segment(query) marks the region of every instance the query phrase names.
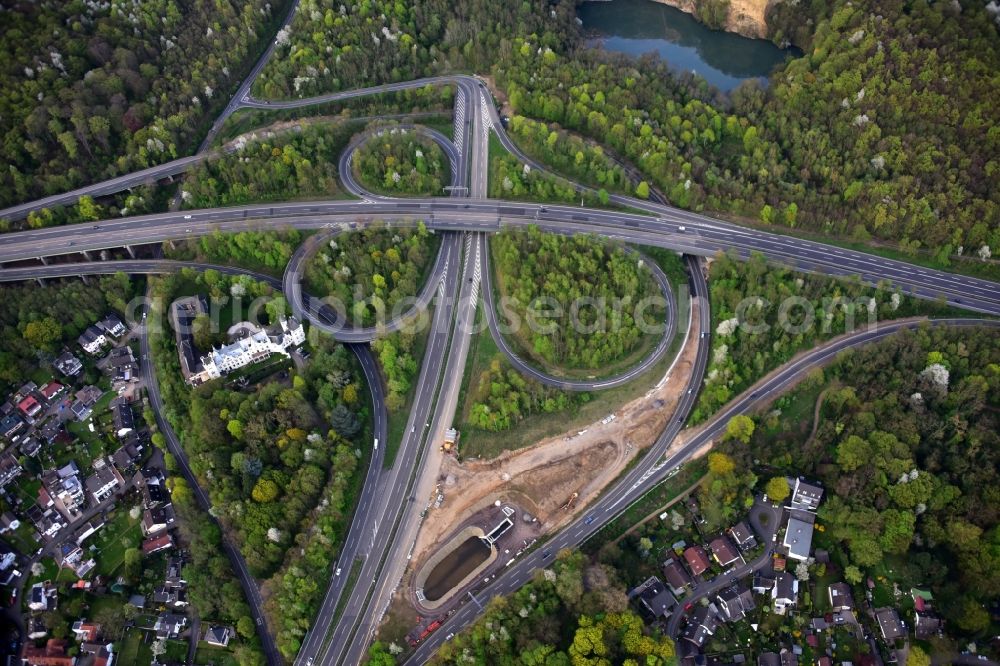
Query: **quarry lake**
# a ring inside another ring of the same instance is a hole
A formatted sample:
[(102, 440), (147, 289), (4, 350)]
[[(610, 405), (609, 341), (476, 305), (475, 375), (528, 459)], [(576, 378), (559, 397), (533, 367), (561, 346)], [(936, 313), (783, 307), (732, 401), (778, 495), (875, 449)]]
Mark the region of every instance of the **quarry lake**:
[(767, 40), (746, 38), (732, 33), (709, 29), (690, 15), (672, 7), (649, 0), (609, 0), (585, 2), (578, 9), (578, 15), (593, 45), (634, 56), (656, 53), (676, 71), (693, 71), (721, 90), (728, 92), (747, 79), (756, 79), (766, 82), (766, 78), (777, 65), (799, 53), (790, 49), (781, 49)]

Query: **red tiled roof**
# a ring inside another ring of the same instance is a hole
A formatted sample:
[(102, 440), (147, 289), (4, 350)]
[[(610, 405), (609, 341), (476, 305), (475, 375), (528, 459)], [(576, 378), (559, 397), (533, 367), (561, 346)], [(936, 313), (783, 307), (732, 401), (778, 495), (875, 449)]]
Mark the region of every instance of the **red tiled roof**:
[(63, 387), (60, 383), (52, 381), (45, 385), (40, 391), (46, 399), (50, 399), (63, 389)]
[(709, 568), (709, 561), (703, 549), (698, 546), (692, 546), (684, 551), (684, 555), (685, 559), (692, 571), (694, 575), (699, 575)]
[(173, 539), (170, 533), (166, 533), (157, 537), (144, 540), (142, 544), (142, 549), (144, 553), (148, 554), (169, 546), (173, 546)]
[(35, 408), (40, 408), (41, 407), (37, 400), (32, 396), (29, 395), (22, 400), (18, 403), (18, 408), (27, 415)]

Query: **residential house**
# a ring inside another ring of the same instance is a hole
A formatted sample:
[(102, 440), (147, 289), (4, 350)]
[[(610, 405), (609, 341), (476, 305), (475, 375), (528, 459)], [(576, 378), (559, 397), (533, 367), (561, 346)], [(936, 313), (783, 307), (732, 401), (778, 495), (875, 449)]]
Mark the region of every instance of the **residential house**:
[(662, 570), (667, 584), (675, 595), (683, 594), (689, 587), (693, 585), (693, 580), (691, 576), (688, 572), (675, 557), (670, 557), (664, 562)]
[(781, 666), (781, 659), (779, 654), (775, 652), (763, 652), (758, 656), (757, 665), (760, 666)]
[(32, 642), (27, 642), (22, 649), (21, 660), (25, 666), (74, 666), (77, 657), (69, 655), (68, 650), (69, 644), (66, 639), (48, 639), (44, 647), (36, 647)]
[(670, 617), (677, 602), (657, 576), (649, 578), (627, 594), (630, 600), (635, 602), (643, 616), (653, 621), (664, 620)]
[(794, 651), (782, 648), (779, 654), (781, 666), (798, 666), (798, 658)]
[(86, 479), (86, 489), (94, 504), (99, 504), (114, 494), (117, 490), (125, 485), (124, 479), (109, 459), (100, 458), (94, 462), (95, 472)]
[(183, 577), (183, 569), (184, 561), (179, 557), (171, 557), (167, 563), (165, 579), (165, 584), (180, 585), (186, 586), (187, 582)]
[(102, 329), (95, 325), (91, 325), (79, 336), (78, 341), (85, 352), (92, 355), (98, 353), (108, 342)]
[(153, 509), (148, 509), (144, 511), (141, 527), (144, 535), (149, 536), (155, 535), (170, 528), (175, 521), (175, 514), (171, 504), (166, 504)]
[(35, 416), (37, 416), (42, 410), (42, 406), (38, 399), (33, 395), (30, 394), (23, 397), (17, 404), (18, 408), (27, 420), (32, 423)]
[(940, 634), (943, 628), (943, 622), (939, 616), (933, 611), (928, 608), (924, 610), (915, 610), (914, 632), (917, 639), (922, 640), (928, 640)]
[(15, 564), (17, 559), (18, 554), (15, 550), (4, 543), (0, 541), (0, 572), (7, 570)]
[(55, 381), (51, 381), (44, 386), (39, 391), (46, 401), (50, 402), (64, 391), (65, 387), (61, 384)]
[(113, 383), (119, 384), (130, 382), (137, 378), (139, 373), (139, 368), (131, 348), (127, 346), (122, 346), (111, 350), (106, 358), (105, 370), (110, 377)]
[(142, 544), (142, 551), (144, 555), (148, 555), (174, 547), (174, 541), (171, 534), (168, 532), (158, 536), (145, 538)]
[(785, 572), (781, 572), (776, 575), (774, 585), (771, 592), (772, 605), (775, 613), (782, 615), (786, 614), (787, 610), (796, 607), (799, 582), (795, 577)]
[(186, 595), (186, 586), (182, 584), (166, 583), (154, 589), (152, 599), (153, 603), (157, 605), (174, 609), (180, 609), (186, 607), (188, 603)]
[(74, 622), (72, 630), (78, 642), (95, 642), (100, 634), (100, 625), (82, 619)]
[(132, 441), (127, 441), (112, 454), (112, 460), (115, 466), (119, 471), (123, 475), (135, 465), (138, 463), (141, 458), (142, 445), (136, 440)]
[(156, 620), (153, 628), (158, 638), (167, 638), (171, 639), (176, 638), (184, 631), (187, 623), (187, 618), (183, 615), (168, 612), (164, 612), (159, 615)]
[(875, 610), (875, 617), (878, 623), (881, 635), (887, 643), (892, 643), (897, 639), (905, 636), (906, 634), (903, 624), (897, 612), (894, 608), (883, 607)]
[(72, 569), (79, 579), (84, 577), (96, 566), (96, 562), (93, 558), (85, 559), (84, 552), (81, 547), (71, 542), (63, 542), (56, 550), (54, 554), (55, 561), (58, 566)]
[(719, 623), (714, 613), (706, 606), (699, 605), (694, 611), (689, 619), (681, 637), (690, 642), (699, 648), (702, 648), (709, 637), (713, 635), (718, 628)]
[(839, 582), (833, 584), (828, 587), (828, 596), (833, 611), (838, 612), (848, 610), (854, 611), (855, 607), (853, 597), (850, 586), (844, 582)]
[(726, 621), (733, 622), (742, 620), (748, 612), (756, 608), (750, 588), (737, 584), (723, 590), (717, 595), (717, 600), (723, 617)]
[(128, 401), (125, 397), (118, 397), (111, 401), (110, 406), (112, 412), (116, 436), (120, 439), (134, 431), (134, 415), (131, 407)]
[(75, 400), (71, 405), (70, 409), (74, 416), (79, 421), (84, 421), (90, 417), (92, 413), (92, 409), (80, 400)]
[[(47, 505), (43, 506), (36, 504), (31, 505), (25, 512), (25, 517), (32, 523), (39, 534), (48, 541), (54, 538), (67, 524), (63, 516), (50, 506), (52, 503), (50, 498)], [(44, 492), (44, 487), (39, 493)]]
[(203, 639), (208, 644), (219, 647), (227, 647), (230, 640), (234, 634), (230, 627), (221, 625), (209, 625)]
[(735, 547), (726, 536), (719, 536), (712, 540), (709, 545), (712, 552), (712, 557), (720, 566), (725, 567), (735, 562), (740, 559), (739, 553)]
[(92, 385), (86, 386), (76, 393), (75, 397), (89, 407), (93, 407), (100, 399), (104, 392), (99, 387)]
[(67, 351), (60, 355), (56, 360), (54, 364), (55, 368), (64, 375), (72, 377), (80, 373), (82, 369), (82, 363), (71, 353)]
[(33, 641), (43, 638), (48, 635), (48, 629), (43, 618), (39, 615), (31, 615), (26, 620), (26, 627), (27, 637)]
[(0, 514), (0, 534), (3, 534), (17, 530), (22, 522), (9, 510)]
[(752, 532), (745, 522), (740, 521), (728, 530), (728, 535), (741, 551), (746, 551), (751, 550), (756, 547), (757, 543), (755, 538)]
[(691, 546), (684, 551), (683, 555), (690, 569), (693, 576), (699, 576), (709, 568), (710, 563), (704, 549), (700, 546)]
[(783, 545), (787, 550), (789, 557), (802, 561), (808, 559), (810, 555), (813, 532), (813, 522), (808, 519), (812, 514), (807, 514), (800, 517), (789, 517), (783, 541)]
[(96, 323), (97, 327), (101, 329), (105, 335), (114, 338), (119, 338), (127, 332), (127, 328), (118, 315), (114, 313), (109, 313), (100, 321)]
[(18, 446), (18, 450), (24, 455), (30, 457), (35, 457), (41, 449), (42, 444), (37, 438), (30, 436), (25, 437)]
[(31, 611), (42, 612), (53, 610), (57, 607), (57, 588), (48, 581), (35, 583), (29, 590), (28, 602), (28, 606)]
[(17, 459), (8, 451), (0, 456), (0, 490), (19, 476), (23, 470)]
[(92, 642), (83, 642), (80, 647), (81, 652), (89, 657), (89, 662), (82, 660), (79, 666), (113, 666), (115, 654), (112, 651), (114, 646), (112, 643), (104, 644)]
[(797, 478), (794, 483), (791, 500), (791, 508), (815, 512), (819, 505), (824, 491), (822, 487), (805, 482), (801, 479)]
[(85, 498), (85, 492), (84, 487), (79, 477), (79, 470), (75, 462), (72, 461), (58, 470), (48, 470), (43, 473), (41, 478), (44, 490), (49, 497), (49, 501), (54, 501), (54, 507), (70, 520), (74, 519), (82, 506)]
[(25, 423), (16, 413), (10, 413), (0, 417), (0, 436), (12, 442), (16, 442), (19, 437), (19, 433), (25, 428)]

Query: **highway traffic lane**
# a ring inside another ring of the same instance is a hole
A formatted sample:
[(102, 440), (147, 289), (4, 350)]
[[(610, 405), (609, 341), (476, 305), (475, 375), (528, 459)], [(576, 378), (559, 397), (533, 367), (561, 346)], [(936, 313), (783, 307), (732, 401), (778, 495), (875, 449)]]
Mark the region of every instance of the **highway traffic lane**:
[[(418, 380), (415, 398), (394, 465), (378, 482), (378, 496), (385, 499), (377, 522), (381, 529), (376, 530), (370, 551), (358, 579), (358, 588), (353, 592), (331, 637), (327, 654), (321, 654), (319, 663), (330, 663), (335, 661), (355, 630), (360, 611), (365, 606), (380, 567), (380, 560), (388, 545), (390, 535), (406, 507), (411, 501), (412, 471), (424, 451), (423, 444), (427, 436), (431, 410), (444, 364), (444, 357), (448, 347), (454, 310), (453, 295), (459, 284), (458, 271), (452, 271), (440, 291), (443, 298), (435, 309), (431, 332)], [(300, 651), (300, 662), (304, 659), (305, 651)]]
[[(0, 262), (45, 256), (201, 235), (215, 229), (227, 231), (281, 227), (316, 228), (337, 224), (365, 224), (373, 220), (392, 220), (403, 217), (402, 223), (413, 223), (414, 218), (430, 219), (429, 226), (441, 228), (485, 228), (489, 222), (467, 220), (474, 213), (496, 216), (498, 222), (512, 227), (535, 223), (549, 231), (565, 233), (591, 232), (630, 238), (648, 233), (653, 236), (648, 240), (662, 247), (706, 255), (732, 248), (745, 252), (757, 251), (782, 260), (806, 263), (842, 274), (864, 274), (872, 281), (883, 280), (910, 287), (926, 298), (942, 291), (956, 306), (977, 308), (990, 313), (1000, 313), (1000, 285), (989, 281), (919, 267), (862, 253), (762, 232), (718, 227), (718, 220), (707, 226), (679, 231), (683, 219), (655, 218), (626, 213), (491, 200), (466, 204), (447, 199), (433, 198), (403, 202), (304, 202), (264, 208), (257, 206), (189, 212), (190, 221), (178, 212), (97, 223), (98, 228), (76, 225), (0, 235)], [(501, 210), (523, 211), (523, 215), (500, 214)]]
[[(468, 245), (462, 272), (457, 304), (454, 313), (455, 323), (450, 343), (447, 348), (447, 356), (429, 432), (431, 436), (428, 446), (432, 447), (442, 439), (446, 429), (452, 427), (469, 346), (477, 299), (480, 261), (485, 245), (485, 235), (477, 234)], [(419, 500), (402, 511), (400, 528), (386, 548), (386, 563), (368, 606), (369, 612), (361, 614), (357, 633), (350, 636), (349, 647), (343, 657), (345, 663), (361, 663), (366, 647), (391, 599), (392, 594), (402, 577), (407, 565), (422, 519), (418, 514), (422, 510)], [(418, 470), (418, 481), (413, 492), (418, 499), (429, 495), (436, 470)], [(328, 658), (322, 663), (333, 664), (341, 661)]]

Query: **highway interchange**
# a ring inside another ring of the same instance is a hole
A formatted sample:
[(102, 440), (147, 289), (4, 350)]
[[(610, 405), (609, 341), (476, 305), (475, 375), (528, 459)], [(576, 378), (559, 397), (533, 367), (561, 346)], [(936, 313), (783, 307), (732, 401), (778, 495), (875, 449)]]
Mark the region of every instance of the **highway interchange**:
[[(344, 575), (334, 575), (312, 629), (305, 637), (296, 664), (358, 664), (407, 563), (406, 556), (420, 523), (419, 515), (435, 470), (428, 462), (440, 433), (451, 425), (482, 280), (484, 305), (495, 314), (488, 265), (487, 233), (533, 225), (558, 234), (594, 234), (623, 242), (668, 248), (686, 254), (700, 331), (709, 331), (710, 317), (707, 286), (697, 257), (731, 250), (742, 256), (761, 251), (770, 262), (832, 275), (857, 275), (866, 283), (886, 282), (922, 298), (941, 299), (956, 306), (990, 315), (1000, 315), (1000, 286), (991, 282), (924, 268), (859, 252), (743, 227), (651, 201), (618, 196), (611, 198), (621, 211), (485, 199), (489, 131), (522, 160), (542, 170), (509, 139), (480, 80), (467, 76), (436, 77), (286, 102), (253, 100), (248, 91), (273, 50), (271, 44), (226, 108), (201, 148), (206, 149), (225, 119), (239, 108), (297, 108), (430, 85), (452, 85), (456, 93), (454, 143), (442, 136), (453, 167), (453, 196), (396, 200), (353, 189), (359, 200), (300, 202), (172, 212), (5, 234), (0, 240), (0, 281), (127, 271), (139, 273), (171, 272), (184, 266), (247, 274), (239, 268), (147, 260), (20, 266), (4, 265), (30, 260), (194, 237), (217, 231), (294, 228), (326, 230), (323, 237), (375, 222), (408, 225), (421, 221), (443, 235), (440, 254), (413, 311), (425, 309), (436, 296), (429, 337), (407, 426), (392, 467), (383, 469), (384, 445), (375, 448), (353, 521), (337, 563)], [(794, 377), (834, 358), (842, 350), (879, 340), (912, 323), (891, 323), (829, 343), (790, 363), (728, 407), (681, 449), (663, 458), (695, 403), (708, 360), (709, 336), (698, 337), (695, 367), (674, 417), (644, 457), (579, 518), (476, 593), (478, 600), (513, 591), (549, 562), (556, 549), (578, 545), (720, 433), (731, 416), (748, 411)], [(372, 329), (355, 328), (301, 291), (299, 264), (293, 265), (281, 282), (266, 278), (277, 288), (283, 288), (299, 314), (346, 343), (357, 355), (372, 393), (375, 436), (384, 444), (387, 430), (380, 378), (367, 342), (415, 312)], [(2, 211), (0, 216), (17, 220), (42, 207), (70, 202), (84, 194), (101, 195), (184, 172), (204, 156), (196, 156)], [(474, 621), (480, 605), (468, 602), (418, 648), (409, 661), (422, 664), (450, 634)], [(280, 662), (272, 639), (264, 624), (260, 595), (235, 549), (227, 548), (259, 623), (269, 662)], [(209, 500), (187, 467), (183, 452), (164, 419), (158, 419), (202, 506)], [(934, 325), (998, 325), (985, 320), (938, 320)], [(342, 603), (353, 562), (360, 561), (357, 583)], [(151, 364), (144, 363), (148, 386), (156, 386)], [(599, 381), (568, 387), (595, 391)], [(150, 392), (159, 418), (164, 405)], [(143, 357), (149, 346), (143, 334)]]

